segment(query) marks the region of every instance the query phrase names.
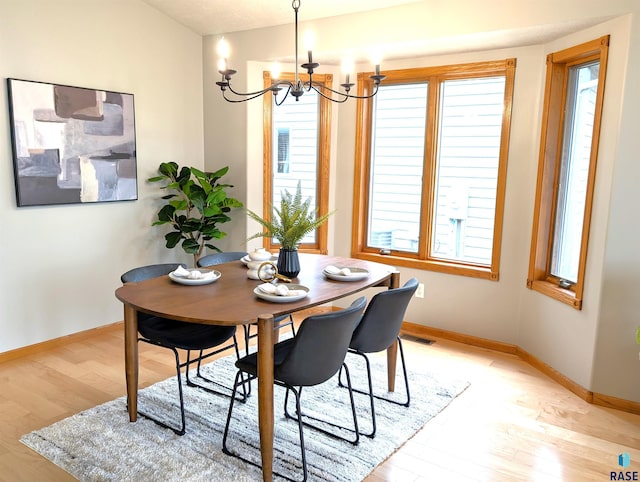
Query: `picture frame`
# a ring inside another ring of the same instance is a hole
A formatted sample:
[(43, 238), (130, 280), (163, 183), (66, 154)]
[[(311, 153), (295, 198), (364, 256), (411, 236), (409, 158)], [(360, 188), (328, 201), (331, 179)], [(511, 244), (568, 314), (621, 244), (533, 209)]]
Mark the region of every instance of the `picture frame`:
[(138, 200), (134, 99), (132, 94), (42, 82), (8, 78), (7, 83), (17, 207), (30, 206)]

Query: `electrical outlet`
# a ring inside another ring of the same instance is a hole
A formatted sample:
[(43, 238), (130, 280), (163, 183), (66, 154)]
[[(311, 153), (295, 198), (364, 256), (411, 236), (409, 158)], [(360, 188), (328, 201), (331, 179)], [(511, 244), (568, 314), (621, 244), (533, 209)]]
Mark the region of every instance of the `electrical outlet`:
[(418, 287), (415, 293), (415, 296), (418, 298), (424, 298), (424, 285), (423, 283), (419, 283)]

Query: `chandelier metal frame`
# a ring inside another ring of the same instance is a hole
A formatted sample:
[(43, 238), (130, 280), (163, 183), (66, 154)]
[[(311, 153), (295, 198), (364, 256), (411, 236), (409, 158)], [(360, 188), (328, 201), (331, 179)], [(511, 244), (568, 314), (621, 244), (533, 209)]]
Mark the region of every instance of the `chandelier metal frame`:
[[(245, 93), (235, 91), (231, 84), (232, 76), (238, 72), (227, 67), (227, 58), (223, 59), (224, 69), (218, 70), (222, 77), (216, 84), (220, 87), (224, 99), (229, 102), (236, 103), (246, 102), (261, 96), (269, 92), (273, 93), (276, 106), (282, 105), (289, 95), (293, 96), (297, 101), (306, 92), (313, 90), (326, 99), (335, 103), (343, 103), (350, 99), (369, 99), (376, 95), (379, 85), (387, 77), (380, 73), (380, 67), (378, 63), (375, 67), (375, 74), (368, 77), (374, 82), (374, 89), (370, 94), (361, 96), (349, 93), (351, 89), (355, 84), (350, 82), (348, 72), (346, 75), (345, 82), (340, 84), (344, 91), (335, 90), (323, 84), (313, 80), (313, 74), (320, 64), (313, 61), (312, 51), (308, 49), (308, 62), (301, 64), (301, 68), (306, 70), (309, 80), (304, 82), (300, 79), (298, 61), (298, 12), (300, 5), (300, 0), (293, 0), (292, 5), (295, 15), (295, 81), (277, 80), (270, 86), (258, 91)], [(278, 99), (278, 94), (286, 89), (284, 95)], [(231, 93), (236, 97), (227, 96), (227, 91)], [(339, 98), (334, 98), (335, 94)]]

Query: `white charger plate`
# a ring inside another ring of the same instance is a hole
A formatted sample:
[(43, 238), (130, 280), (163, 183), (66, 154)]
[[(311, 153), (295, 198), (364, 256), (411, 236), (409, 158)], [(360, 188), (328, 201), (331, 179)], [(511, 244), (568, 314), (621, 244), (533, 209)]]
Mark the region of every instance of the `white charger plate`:
[(286, 286), (292, 290), (302, 290), (306, 292), (303, 294), (292, 296), (285, 296), (268, 294), (257, 287), (254, 290), (254, 294), (260, 298), (267, 301), (278, 303), (283, 303), (292, 302), (300, 300), (304, 298), (308, 295), (309, 289), (303, 285), (291, 284)]
[[(204, 273), (213, 272), (213, 276), (208, 276), (204, 278), (197, 279), (193, 279), (177, 275), (172, 272), (168, 275), (171, 280), (180, 284), (187, 285), (201, 285), (208, 284), (212, 283), (216, 281), (221, 277), (221, 273), (216, 270), (211, 270), (200, 268), (196, 270)], [(188, 269), (190, 272), (196, 269)]]
[(338, 281), (354, 281), (361, 280), (367, 278), (369, 274), (368, 270), (362, 268), (343, 266), (338, 267), (340, 269), (347, 268), (352, 272), (348, 275), (330, 273), (323, 269), (323, 273), (327, 278)]
[[(241, 262), (246, 265), (253, 260), (248, 256), (250, 255), (246, 255), (240, 259)], [(265, 260), (261, 262), (270, 261), (275, 261), (278, 259), (278, 255), (276, 254), (272, 254), (271, 258), (269, 260)]]

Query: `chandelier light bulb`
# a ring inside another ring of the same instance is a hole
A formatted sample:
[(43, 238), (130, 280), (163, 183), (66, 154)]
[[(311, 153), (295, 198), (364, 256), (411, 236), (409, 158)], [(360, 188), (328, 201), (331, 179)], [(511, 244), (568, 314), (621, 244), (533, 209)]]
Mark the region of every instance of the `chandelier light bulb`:
[(217, 46), (217, 52), (219, 56), (223, 59), (228, 59), (230, 56), (230, 46), (228, 42), (226, 41), (224, 37), (222, 37), (218, 43)]
[(348, 57), (347, 57), (343, 59), (341, 68), (342, 72), (345, 76), (345, 83), (348, 84), (350, 83), (350, 76), (354, 69), (354, 63), (352, 58)]
[(281, 72), (281, 68), (279, 63), (277, 62), (273, 62), (271, 66), (271, 70), (270, 71), (272, 79), (278, 79), (280, 76)]
[(353, 59), (349, 57), (345, 57), (342, 62), (341, 69), (343, 74), (350, 74), (353, 72), (354, 68), (354, 64)]
[(314, 32), (310, 30), (306, 30), (304, 34), (303, 41), (304, 49), (308, 51), (312, 51), (314, 49), (315, 45), (315, 41), (316, 41)]
[(371, 62), (374, 64), (375, 68), (375, 74), (376, 76), (380, 75), (380, 67), (382, 60), (383, 56), (382, 51), (378, 46), (371, 51), (370, 56)]

